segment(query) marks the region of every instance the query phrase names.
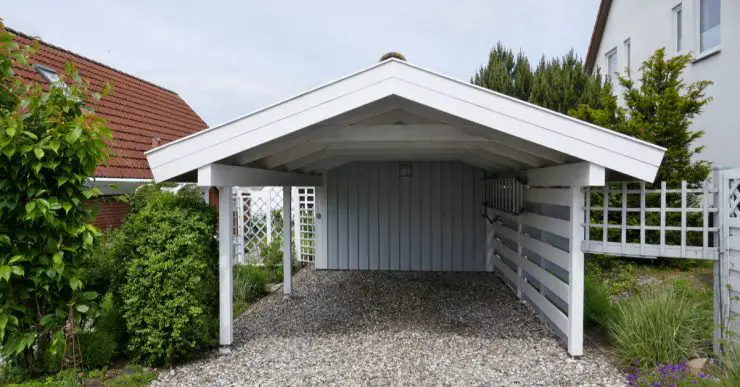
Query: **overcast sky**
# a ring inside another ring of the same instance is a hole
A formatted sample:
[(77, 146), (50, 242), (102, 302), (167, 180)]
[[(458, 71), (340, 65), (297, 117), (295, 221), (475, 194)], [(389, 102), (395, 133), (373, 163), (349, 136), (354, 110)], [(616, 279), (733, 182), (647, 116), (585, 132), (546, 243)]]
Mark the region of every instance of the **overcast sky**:
[(585, 56), (599, 0), (420, 0), (416, 1), (390, 0), (357, 1), (351, 0), (232, 1), (212, 0), (184, 1), (169, 0), (163, 1), (2, 0), (0, 15), (8, 26), (176, 91), (211, 125), (218, 124), (371, 65), (386, 51), (400, 51), (413, 63), (466, 81), (487, 58), (488, 51), (499, 40), (516, 51), (521, 49), (535, 61), (543, 53), (548, 56), (561, 55), (573, 47), (580, 56)]

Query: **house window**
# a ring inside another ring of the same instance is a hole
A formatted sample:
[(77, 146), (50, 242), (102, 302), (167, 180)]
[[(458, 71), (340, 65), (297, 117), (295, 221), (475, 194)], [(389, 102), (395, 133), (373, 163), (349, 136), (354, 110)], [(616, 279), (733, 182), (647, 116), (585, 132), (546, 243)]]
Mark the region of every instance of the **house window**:
[(606, 53), (606, 75), (607, 79), (611, 81), (617, 72), (617, 49), (615, 48)]
[(626, 39), (624, 43), (625, 55), (626, 65), (625, 65), (628, 76), (631, 71), (631, 39), (629, 38), (627, 39)]
[(721, 41), (720, 30), (720, 0), (699, 0), (699, 34), (700, 52), (704, 52), (719, 46)]
[(43, 79), (51, 84), (58, 82), (60, 79), (59, 75), (52, 69), (48, 67), (38, 64), (34, 64), (33, 67), (39, 74)]
[(673, 19), (674, 33), (675, 51), (680, 53), (683, 48), (683, 21), (682, 17), (683, 17), (682, 5), (680, 4), (673, 9)]

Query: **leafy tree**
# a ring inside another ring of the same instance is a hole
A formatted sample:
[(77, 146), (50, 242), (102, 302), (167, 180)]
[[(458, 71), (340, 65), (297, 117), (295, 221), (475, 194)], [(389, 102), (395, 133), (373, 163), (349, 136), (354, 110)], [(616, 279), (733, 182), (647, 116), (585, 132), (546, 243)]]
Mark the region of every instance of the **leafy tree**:
[[(27, 56), (33, 52), (33, 48), (20, 48), (0, 22), (0, 156), (3, 160), (0, 164), (0, 347), (4, 358), (16, 366), (33, 373), (42, 371), (43, 359), (64, 347), (63, 327), (69, 305), (74, 305), (79, 313), (87, 313), (90, 301), (96, 297), (95, 292), (85, 292), (85, 264), (95, 249), (99, 232), (90, 223), (90, 210), (83, 202), (99, 193), (85, 185), (99, 163), (106, 159), (110, 132), (102, 118), (96, 115), (85, 102), (89, 99), (88, 83), (82, 80), (73, 65), (68, 65), (62, 81), (44, 89), (41, 85), (25, 83), (14, 75), (14, 66), (28, 66)], [(97, 93), (89, 97), (100, 98)]]
[(713, 83), (709, 81), (699, 81), (687, 85), (684, 81), (682, 75), (684, 69), (693, 60), (690, 54), (666, 58), (665, 49), (661, 48), (642, 64), (638, 82), (621, 74), (617, 78), (624, 90), (623, 95), (624, 107), (618, 105), (615, 96), (606, 96), (601, 106), (582, 105), (570, 112), (573, 116), (644, 140), (668, 148), (655, 181), (667, 181), (669, 186), (675, 186), (685, 179), (691, 184), (700, 183), (708, 177), (711, 170), (711, 164), (706, 161), (692, 161), (693, 157), (702, 151), (702, 147), (692, 144), (705, 133), (701, 130), (693, 131), (690, 127), (694, 119), (711, 100), (705, 93), (706, 88)]

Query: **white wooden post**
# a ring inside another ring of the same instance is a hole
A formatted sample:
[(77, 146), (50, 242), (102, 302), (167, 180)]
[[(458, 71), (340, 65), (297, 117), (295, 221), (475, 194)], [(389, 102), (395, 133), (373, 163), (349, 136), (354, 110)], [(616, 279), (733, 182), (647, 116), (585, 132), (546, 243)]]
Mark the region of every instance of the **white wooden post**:
[(233, 289), (232, 264), (233, 242), (232, 238), (233, 226), (233, 220), (232, 216), (233, 212), (232, 187), (228, 186), (219, 187), (219, 206), (218, 210), (219, 216), (218, 222), (219, 236), (219, 340), (221, 346), (231, 346), (233, 338)]
[(314, 267), (317, 269), (327, 269), (328, 261), (327, 228), (327, 196), (327, 176), (325, 173), (322, 178), (323, 180), (323, 186), (315, 186), (315, 213), (314, 211), (315, 223), (315, 247), (316, 245)]
[[(293, 236), (295, 248), (296, 259), (301, 260), (302, 258), (302, 254), (303, 236), (301, 230), (301, 215), (302, 217), (301, 208), (301, 204), (300, 200), (301, 198), (300, 189), (297, 187), (292, 187), (293, 196), (291, 204), (292, 202), (293, 213), (292, 211), (293, 227)], [(303, 188), (304, 194), (306, 194), (306, 188)]]
[(268, 244), (272, 242), (273, 227), (272, 210), (272, 201), (273, 187), (266, 187), (261, 191), (267, 190), (267, 199), (266, 230), (266, 236)]
[(244, 226), (244, 194), (240, 189), (236, 194), (236, 202), (237, 226), (236, 239), (237, 259), (239, 263), (243, 264), (245, 263)]
[[(572, 356), (583, 356), (583, 351), (584, 283), (584, 255), (581, 249), (581, 243), (584, 237), (582, 225), (584, 218), (585, 196), (582, 192), (580, 187), (576, 186), (572, 186), (571, 191), (570, 220), (571, 228), (569, 241), (571, 258), (569, 272), (568, 328), (568, 332), (566, 332), (568, 339), (568, 353)], [(605, 201), (605, 208), (608, 203)]]
[(292, 292), (292, 265), (291, 228), (291, 186), (284, 186), (283, 189), (283, 278), (284, 282), (283, 287), (283, 293), (289, 296)]

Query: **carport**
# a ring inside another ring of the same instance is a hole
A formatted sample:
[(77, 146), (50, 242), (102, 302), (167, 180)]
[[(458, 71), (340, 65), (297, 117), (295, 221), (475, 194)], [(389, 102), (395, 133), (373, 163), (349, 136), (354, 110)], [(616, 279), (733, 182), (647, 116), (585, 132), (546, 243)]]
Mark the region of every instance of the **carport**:
[[(583, 228), (584, 186), (601, 186), (610, 178), (653, 181), (665, 149), (394, 59), (388, 59), (371, 67), (224, 124), (216, 126), (149, 151), (146, 155), (156, 181), (192, 182), (219, 188), (220, 282), (220, 345), (232, 345), (232, 186), (284, 186), (284, 214), (290, 214), (290, 186), (316, 186), (317, 269), (366, 270), (495, 271), (567, 342), (568, 352), (575, 357), (583, 354)], [(290, 263), (290, 216), (284, 216), (284, 259)], [(284, 293), (291, 293), (290, 264), (286, 264)]]

